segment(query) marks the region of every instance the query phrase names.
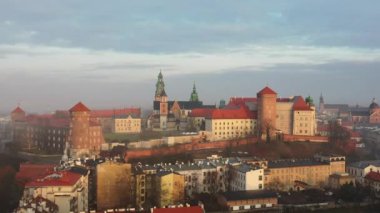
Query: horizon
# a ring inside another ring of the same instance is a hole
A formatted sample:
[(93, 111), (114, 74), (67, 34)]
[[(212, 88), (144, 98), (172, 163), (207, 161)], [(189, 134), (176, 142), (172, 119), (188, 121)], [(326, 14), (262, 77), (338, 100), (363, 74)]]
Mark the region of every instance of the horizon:
[(0, 2), (0, 84), (0, 113), (11, 112), (18, 104), (28, 112), (49, 112), (59, 109), (68, 109), (80, 100), (93, 109), (132, 107), (151, 108), (154, 95), (154, 87), (159, 71), (163, 72), (169, 100), (188, 100), (195, 81), (201, 101), (207, 104), (218, 104), (221, 99), (228, 101), (230, 97), (252, 97), (267, 84), (282, 97), (301, 95), (305, 97), (311, 95), (316, 104), (322, 92), (326, 103), (342, 103), (352, 105), (368, 106), (374, 98), (379, 99), (380, 86), (377, 81), (380, 77), (380, 34), (376, 20), (380, 19), (380, 15), (376, 9), (380, 2), (373, 0), (366, 4), (350, 0), (345, 2), (345, 8), (340, 7), (341, 1), (335, 0), (323, 3), (319, 1), (307, 2), (286, 0), (280, 3), (274, 1), (256, 2), (201, 1), (187, 2), (166, 0), (162, 3), (145, 1), (133, 2), (118, 1), (119, 7), (102, 1), (64, 1), (39, 1), (44, 4), (7, 0)]

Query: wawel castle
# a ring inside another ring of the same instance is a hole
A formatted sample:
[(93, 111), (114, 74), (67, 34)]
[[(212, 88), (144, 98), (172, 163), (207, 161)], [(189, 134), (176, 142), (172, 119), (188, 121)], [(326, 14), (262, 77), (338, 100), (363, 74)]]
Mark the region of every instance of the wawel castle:
[(148, 126), (157, 131), (174, 130), (185, 130), (193, 127), (198, 130), (206, 132), (213, 140), (239, 138), (249, 136), (273, 137), (277, 135), (291, 135), (314, 136), (316, 132), (315, 106), (311, 97), (305, 99), (301, 96), (296, 96), (288, 98), (278, 98), (277, 93), (267, 86), (257, 93), (256, 97), (232, 98), (226, 106), (220, 107), (209, 105), (205, 105), (198, 99), (195, 84), (189, 101), (168, 101), (168, 97), (165, 91), (165, 86), (162, 73), (160, 71), (156, 85), (155, 99), (153, 103), (154, 111), (148, 122)]

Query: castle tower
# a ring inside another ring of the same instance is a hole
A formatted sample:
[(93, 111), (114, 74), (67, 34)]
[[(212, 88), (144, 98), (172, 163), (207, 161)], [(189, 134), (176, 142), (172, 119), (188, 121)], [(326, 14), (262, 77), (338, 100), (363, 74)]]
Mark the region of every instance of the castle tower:
[(11, 136), (12, 141), (21, 145), (22, 149), (30, 149), (31, 145), (27, 139), (27, 129), (26, 114), (24, 110), (21, 107), (17, 106), (11, 113), (11, 119), (12, 125)]
[(11, 121), (14, 122), (22, 122), (26, 120), (26, 115), (25, 111), (20, 107), (18, 105), (11, 113)]
[(276, 111), (277, 93), (270, 88), (266, 87), (261, 90), (261, 91), (257, 93), (258, 109), (258, 125), (259, 135), (263, 136), (261, 137), (265, 139), (268, 135), (272, 138), (275, 134), (276, 126), (276, 117), (277, 113)]
[(83, 154), (89, 154), (89, 150), (92, 148), (89, 146), (90, 142), (89, 138), (90, 128), (90, 109), (86, 107), (83, 103), (79, 102), (69, 110), (71, 118), (70, 127), (69, 141), (70, 147), (70, 156), (75, 157), (79, 157)]
[(160, 128), (161, 130), (165, 130), (167, 127), (168, 109), (168, 98), (165, 91), (165, 84), (163, 78), (162, 72), (160, 71), (156, 85), (155, 97), (155, 101), (159, 101), (160, 104), (159, 105), (160, 124)]
[(193, 89), (190, 97), (190, 101), (194, 102), (198, 102), (199, 100), (198, 95), (196, 90), (196, 86), (194, 82), (193, 87)]

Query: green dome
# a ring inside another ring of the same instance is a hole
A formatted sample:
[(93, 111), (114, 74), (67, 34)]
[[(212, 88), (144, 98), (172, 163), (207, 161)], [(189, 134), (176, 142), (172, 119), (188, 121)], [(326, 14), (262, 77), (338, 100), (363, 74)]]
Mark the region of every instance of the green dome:
[(314, 106), (313, 98), (311, 96), (307, 96), (309, 97), (306, 97), (305, 101), (307, 101), (305, 102), (311, 106)]

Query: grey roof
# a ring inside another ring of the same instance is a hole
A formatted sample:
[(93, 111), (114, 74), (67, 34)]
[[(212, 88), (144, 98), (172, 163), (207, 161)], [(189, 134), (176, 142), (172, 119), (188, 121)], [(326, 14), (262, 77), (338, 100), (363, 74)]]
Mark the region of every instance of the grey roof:
[(270, 161), (268, 163), (268, 168), (276, 168), (293, 167), (309, 166), (320, 165), (328, 165), (328, 163), (324, 162), (317, 161), (314, 159), (288, 159), (284, 160), (280, 160)]
[(171, 169), (175, 171), (183, 171), (194, 170), (198, 170), (201, 168), (196, 164), (175, 164), (171, 165), (164, 166), (165, 168), (166, 169)]
[(234, 191), (222, 193), (222, 196), (224, 196), (228, 202), (229, 201), (246, 200), (251, 199), (270, 198), (277, 198), (277, 196), (276, 192), (267, 190), (250, 190), (246, 191)]
[(259, 168), (259, 167), (248, 164), (242, 164), (236, 167), (236, 168), (239, 172), (244, 173), (254, 170), (260, 169)]
[(363, 169), (371, 165), (375, 166), (376, 167), (380, 167), (380, 160), (375, 160), (373, 161), (361, 161), (350, 164), (350, 167), (353, 167)]
[[(191, 110), (195, 108), (215, 108), (215, 105), (203, 105), (203, 102), (201, 101), (177, 101), (181, 109)], [(160, 102), (158, 101), (154, 101), (153, 106), (154, 110), (159, 110), (160, 108)], [(171, 109), (175, 101), (168, 101), (168, 108)]]

